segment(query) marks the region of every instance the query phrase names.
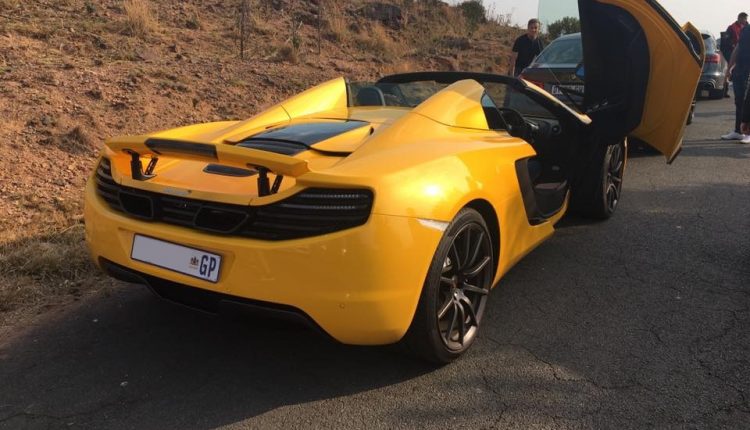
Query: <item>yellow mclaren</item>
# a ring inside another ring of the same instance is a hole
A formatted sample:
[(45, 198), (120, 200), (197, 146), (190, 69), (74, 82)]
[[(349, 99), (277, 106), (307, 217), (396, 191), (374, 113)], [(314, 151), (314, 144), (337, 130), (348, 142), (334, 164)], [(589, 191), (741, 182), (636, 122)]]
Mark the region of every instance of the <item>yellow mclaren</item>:
[(400, 343), (416, 353), (435, 362), (449, 362), (463, 353), (475, 340), (485, 312), (489, 292), (515, 263), (553, 233), (555, 224), (569, 209), (594, 218), (608, 218), (617, 209), (625, 166), (627, 136), (635, 136), (660, 150), (670, 162), (678, 153), (687, 116), (701, 69), (701, 59), (685, 33), (654, 0), (580, 0), (585, 56), (585, 105), (582, 113), (572, 110), (543, 90), (523, 80), (488, 74), (453, 72), (429, 72), (393, 75), (369, 84), (349, 83), (341, 78), (322, 83), (247, 120), (201, 124), (143, 135), (112, 138), (104, 145), (98, 165), (85, 190), (86, 239), (96, 264), (113, 277), (146, 285), (162, 297), (211, 312), (231, 304), (303, 319), (342, 343), (364, 345)]

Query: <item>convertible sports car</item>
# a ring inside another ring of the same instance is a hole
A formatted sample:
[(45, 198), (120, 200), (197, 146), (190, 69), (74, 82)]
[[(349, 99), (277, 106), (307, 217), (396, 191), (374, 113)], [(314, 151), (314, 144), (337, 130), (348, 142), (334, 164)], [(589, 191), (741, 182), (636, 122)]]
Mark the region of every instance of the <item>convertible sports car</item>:
[(88, 246), (96, 263), (113, 277), (150, 286), (159, 296), (211, 312), (232, 304), (304, 319), (343, 344), (401, 344), (432, 362), (450, 362), (468, 349), (477, 336), (490, 291), (514, 263), (553, 233), (555, 223), (570, 209), (595, 218), (609, 218), (619, 202), (625, 164), (626, 135), (637, 136), (662, 152), (670, 162), (677, 155), (701, 64), (686, 35), (654, 0), (579, 0), (586, 62), (585, 113), (578, 113), (532, 83), (508, 77), (477, 73), (427, 72), (387, 76), (370, 85), (348, 83), (342, 78), (328, 81), (244, 121), (199, 124), (145, 135), (113, 138), (106, 142), (96, 169), (86, 187), (85, 220)]

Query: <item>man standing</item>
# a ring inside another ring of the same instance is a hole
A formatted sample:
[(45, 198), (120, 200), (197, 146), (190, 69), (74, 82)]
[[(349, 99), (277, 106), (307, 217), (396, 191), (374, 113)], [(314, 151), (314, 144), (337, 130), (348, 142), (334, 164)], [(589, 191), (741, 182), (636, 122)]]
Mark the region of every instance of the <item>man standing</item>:
[(750, 76), (750, 26), (745, 26), (741, 31), (737, 45), (731, 56), (727, 73), (731, 75), (735, 96), (736, 116), (735, 127), (734, 131), (720, 137), (725, 140), (739, 140), (742, 144), (750, 143), (750, 136), (743, 133), (741, 126), (743, 119), (743, 108), (745, 105), (748, 79)]
[(533, 60), (543, 50), (544, 46), (543, 41), (539, 38), (540, 26), (540, 21), (536, 18), (528, 20), (527, 33), (521, 36), (516, 39), (512, 49), (512, 53), (509, 57), (508, 70), (509, 75), (518, 76)]
[(725, 55), (725, 58), (729, 61), (731, 54), (736, 47), (738, 43), (741, 31), (747, 24), (748, 14), (744, 12), (740, 12), (738, 16), (737, 20), (727, 28), (726, 32), (727, 38), (726, 44), (727, 52), (723, 51), (724, 47), (722, 42), (722, 51)]

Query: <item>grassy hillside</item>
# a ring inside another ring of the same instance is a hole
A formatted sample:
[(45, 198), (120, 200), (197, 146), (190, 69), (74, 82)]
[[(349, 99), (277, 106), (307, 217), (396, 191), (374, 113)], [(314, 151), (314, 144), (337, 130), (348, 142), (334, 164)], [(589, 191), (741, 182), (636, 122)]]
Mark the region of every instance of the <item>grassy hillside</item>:
[(476, 8), (452, 7), (435, 0), (352, 1), (314, 0), (23, 0), (0, 0), (0, 158), (5, 161), (0, 173), (0, 299), (0, 313), (65, 302), (108, 285), (88, 261), (82, 235), (82, 190), (102, 141), (109, 136), (138, 133), (199, 122), (245, 118), (309, 86), (337, 76), (363, 81), (387, 73), (417, 70), (463, 70), (504, 72), (504, 58), (518, 30), (476, 15)]

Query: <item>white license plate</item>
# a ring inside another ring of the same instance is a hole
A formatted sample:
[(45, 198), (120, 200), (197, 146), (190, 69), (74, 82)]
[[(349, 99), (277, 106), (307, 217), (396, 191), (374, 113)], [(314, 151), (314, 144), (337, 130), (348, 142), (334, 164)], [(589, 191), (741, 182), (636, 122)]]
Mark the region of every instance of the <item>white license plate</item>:
[(135, 235), (131, 252), (131, 259), (138, 261), (215, 283), (218, 281), (221, 264), (221, 256), (216, 254), (140, 235)]
[[(561, 87), (565, 89), (571, 90), (579, 93), (583, 93), (585, 89), (583, 85), (552, 85), (550, 93), (556, 96), (560, 96), (563, 95), (563, 91), (561, 91)], [(575, 94), (571, 94), (571, 96), (576, 96)]]
[(702, 97), (709, 97), (710, 93), (708, 90), (701, 90), (700, 95)]

